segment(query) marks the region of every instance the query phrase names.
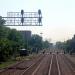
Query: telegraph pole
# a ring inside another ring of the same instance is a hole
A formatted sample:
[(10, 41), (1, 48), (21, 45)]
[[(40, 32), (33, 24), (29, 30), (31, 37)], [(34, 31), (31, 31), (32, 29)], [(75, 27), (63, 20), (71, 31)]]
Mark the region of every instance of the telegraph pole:
[[(40, 35), (41, 33), (41, 39), (42, 37), (41, 43), (43, 40), (42, 34), (43, 34), (41, 31)], [(43, 42), (42, 44), (42, 51), (43, 49)]]

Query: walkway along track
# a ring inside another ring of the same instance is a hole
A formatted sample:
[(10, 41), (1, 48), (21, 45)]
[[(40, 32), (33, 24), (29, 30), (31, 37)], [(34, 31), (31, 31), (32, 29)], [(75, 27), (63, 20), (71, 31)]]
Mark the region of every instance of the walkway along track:
[(61, 75), (61, 74), (58, 61), (57, 56), (56, 54), (53, 54), (51, 60), (49, 71), (48, 75)]

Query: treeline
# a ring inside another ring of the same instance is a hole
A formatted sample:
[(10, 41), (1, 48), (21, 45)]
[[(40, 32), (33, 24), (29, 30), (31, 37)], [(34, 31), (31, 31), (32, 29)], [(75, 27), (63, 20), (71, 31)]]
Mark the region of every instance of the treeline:
[(8, 28), (3, 26), (0, 26), (0, 61), (4, 61), (11, 57), (11, 56), (15, 56), (18, 49), (21, 49), (19, 48), (23, 47), (23, 42), (21, 38), (22, 38), (20, 34), (17, 30)]
[(58, 42), (56, 43), (56, 47), (59, 49), (63, 49), (64, 51), (64, 53), (69, 53), (70, 54), (75, 53), (75, 34), (72, 39), (68, 39), (67, 41), (62, 42)]
[(29, 53), (36, 52), (38, 53), (39, 50), (42, 50), (42, 48), (48, 48), (49, 46), (49, 42), (48, 41), (44, 41), (41, 39), (43, 38), (38, 35), (32, 35), (31, 39), (30, 40), (26, 42), (27, 41), (24, 41), (23, 37), (20, 32), (15, 29), (11, 29), (7, 27), (4, 26), (5, 22), (6, 21), (1, 18), (3, 17), (0, 17), (0, 63), (2, 61), (6, 61), (8, 59), (12, 57), (16, 57), (18, 55), (19, 51), (19, 49), (26, 48), (31, 52)]

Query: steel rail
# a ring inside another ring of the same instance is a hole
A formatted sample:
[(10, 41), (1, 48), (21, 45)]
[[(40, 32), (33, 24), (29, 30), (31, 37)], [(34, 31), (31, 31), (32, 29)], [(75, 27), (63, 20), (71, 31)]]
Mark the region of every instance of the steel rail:
[(57, 57), (56, 55), (57, 64), (58, 70), (58, 74), (61, 75), (61, 73), (58, 61)]
[(50, 66), (48, 75), (52, 74), (51, 73), (52, 62), (53, 58), (53, 54), (52, 54)]
[[(58, 75), (61, 75), (61, 71), (60, 70), (58, 61), (57, 56), (56, 54), (56, 60), (58, 72)], [(51, 75), (51, 71), (53, 62), (53, 53), (52, 56), (50, 66), (48, 75)]]

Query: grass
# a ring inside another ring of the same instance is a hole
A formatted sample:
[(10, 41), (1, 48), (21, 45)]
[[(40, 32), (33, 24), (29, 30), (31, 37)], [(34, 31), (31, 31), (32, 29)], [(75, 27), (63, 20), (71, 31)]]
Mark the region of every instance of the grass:
[(11, 65), (16, 63), (18, 61), (10, 60), (9, 61), (3, 62), (0, 64), (0, 69), (6, 68), (7, 67)]
[(36, 57), (38, 55), (34, 54), (32, 54), (28, 56), (19, 57), (21, 56), (15, 58), (17, 59), (15, 60), (19, 61), (26, 60), (30, 60)]
[(0, 65), (0, 69), (2, 69), (10, 66), (14, 64), (18, 61), (29, 60), (33, 59), (38, 55), (34, 54), (30, 54), (32, 55), (22, 57), (18, 56), (20, 57), (16, 57), (15, 61), (14, 59), (11, 59), (5, 62), (2, 62)]

